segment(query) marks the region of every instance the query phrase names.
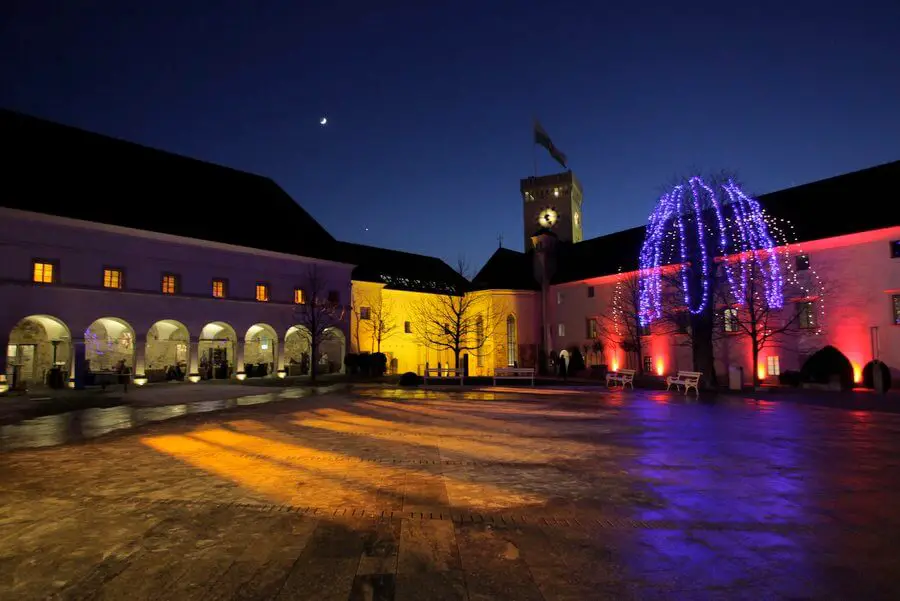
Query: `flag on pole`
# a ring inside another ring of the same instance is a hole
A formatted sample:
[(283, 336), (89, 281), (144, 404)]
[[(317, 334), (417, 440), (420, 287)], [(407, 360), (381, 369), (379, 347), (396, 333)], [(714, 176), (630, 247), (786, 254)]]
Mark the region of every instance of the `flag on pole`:
[(535, 118), (534, 125), (534, 143), (539, 145), (547, 149), (551, 156), (566, 169), (567, 167), (567, 156), (555, 146), (547, 133)]

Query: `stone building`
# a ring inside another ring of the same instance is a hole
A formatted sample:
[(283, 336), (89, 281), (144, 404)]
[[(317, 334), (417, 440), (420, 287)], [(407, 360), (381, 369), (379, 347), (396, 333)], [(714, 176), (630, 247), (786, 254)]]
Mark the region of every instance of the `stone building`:
[[(137, 383), (307, 374), (313, 361), (320, 373), (343, 371), (345, 352), (384, 352), (392, 372), (421, 371), (425, 365), (453, 365), (454, 353), (423, 341), (421, 308), (436, 299), (468, 299), (466, 362), (471, 374), (490, 375), (498, 365), (535, 366), (543, 355), (575, 347), (587, 350), (590, 363), (604, 363), (614, 368), (637, 363), (661, 374), (691, 367), (676, 335), (648, 330), (641, 357), (630, 356), (613, 343), (592, 352), (597, 318), (607, 309), (619, 280), (633, 270), (643, 236), (642, 227), (583, 241), (583, 193), (572, 172), (522, 180), (525, 252), (499, 248), (470, 283), (439, 258), (337, 241), (272, 180), (12, 112), (0, 110), (0, 139), (6, 157), (0, 206), (0, 337), (6, 336), (7, 352), (0, 356), (0, 388), (12, 385), (80, 385), (95, 375), (127, 367)], [(763, 196), (761, 200), (772, 210), (794, 222), (808, 259), (830, 286), (827, 325), (808, 347), (835, 344), (859, 368), (871, 359), (875, 339), (882, 359), (896, 371), (900, 364), (900, 218), (892, 185), (900, 181), (900, 161), (890, 164)], [(783, 349), (765, 356), (763, 366), (751, 366), (738, 341), (725, 339), (724, 361), (766, 370), (766, 375), (798, 366), (808, 348)], [(310, 319), (320, 309), (317, 356), (312, 357)], [(846, 207), (857, 199), (870, 203), (865, 211)], [(252, 215), (267, 215), (264, 227)], [(829, 202), (843, 210), (824, 210)]]

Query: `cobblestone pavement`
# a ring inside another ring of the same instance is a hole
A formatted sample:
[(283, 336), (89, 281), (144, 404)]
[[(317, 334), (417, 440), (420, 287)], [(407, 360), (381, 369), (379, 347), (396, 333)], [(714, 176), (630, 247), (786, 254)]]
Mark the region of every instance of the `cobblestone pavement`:
[(900, 416), (757, 402), (691, 403), (676, 395), (643, 392), (607, 393), (563, 389), (489, 393), (427, 393), (376, 389), (194, 416), (86, 444), (0, 456), (0, 599), (275, 599), (354, 600), (815, 599), (898, 599), (900, 592)]

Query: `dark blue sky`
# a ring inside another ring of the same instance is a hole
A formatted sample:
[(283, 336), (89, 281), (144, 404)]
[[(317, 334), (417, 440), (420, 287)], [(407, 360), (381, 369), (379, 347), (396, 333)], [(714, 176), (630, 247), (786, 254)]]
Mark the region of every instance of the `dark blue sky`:
[[(140, 3), (107, 1), (57, 2), (8, 0), (0, 10), (0, 101), (1, 106), (272, 177), (340, 239), (436, 255), (453, 262), (461, 252), (478, 268), (496, 247), (498, 233), (511, 248), (520, 248), (522, 222), (518, 180), (532, 173), (531, 118), (537, 114), (585, 186), (585, 237), (591, 237), (643, 223), (664, 183), (690, 170), (736, 169), (749, 191), (762, 193), (900, 158), (900, 4), (895, 0), (830, 3), (786, 0), (742, 4), (717, 2), (661, 4), (551, 1), (361, 2), (256, 2), (229, 0)], [(540, 172), (553, 172), (555, 163), (541, 153)], [(330, 119), (326, 129), (317, 124), (323, 113)], [(632, 8), (606, 9), (606, 4), (627, 4)]]

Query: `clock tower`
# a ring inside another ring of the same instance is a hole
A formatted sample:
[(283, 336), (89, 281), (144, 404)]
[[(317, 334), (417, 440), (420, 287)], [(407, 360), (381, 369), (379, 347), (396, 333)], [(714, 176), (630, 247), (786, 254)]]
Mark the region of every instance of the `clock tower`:
[(560, 242), (570, 242), (575, 243), (583, 241), (582, 206), (582, 188), (570, 169), (562, 173), (522, 179), (520, 185), (523, 202), (524, 232), (525, 251), (531, 250), (533, 243), (532, 238), (537, 231), (544, 230), (552, 231)]

